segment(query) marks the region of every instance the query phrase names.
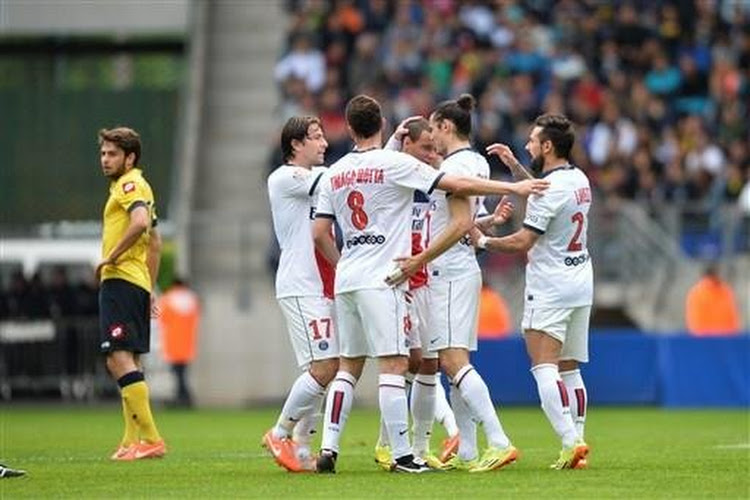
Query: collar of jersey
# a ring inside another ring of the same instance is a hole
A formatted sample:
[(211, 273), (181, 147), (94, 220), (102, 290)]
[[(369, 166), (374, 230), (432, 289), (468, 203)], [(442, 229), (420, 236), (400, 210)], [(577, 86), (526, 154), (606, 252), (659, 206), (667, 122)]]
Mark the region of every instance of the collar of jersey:
[(353, 153), (363, 153), (379, 149), (382, 149), (375, 146), (369, 148), (361, 150), (357, 149), (356, 148), (351, 151)]
[(571, 170), (575, 168), (576, 167), (570, 164), (568, 164), (558, 167), (557, 167), (542, 174), (541, 177), (542, 178), (546, 177), (554, 172), (564, 170)]
[(465, 151), (473, 151), (473, 148), (471, 147), (465, 147), (456, 150), (445, 156), (443, 159), (444, 160), (458, 153)]
[(133, 168), (123, 175), (117, 179), (111, 182), (111, 184), (115, 184), (123, 181), (127, 181), (131, 180), (132, 177), (136, 177), (141, 175), (141, 169), (134, 167)]

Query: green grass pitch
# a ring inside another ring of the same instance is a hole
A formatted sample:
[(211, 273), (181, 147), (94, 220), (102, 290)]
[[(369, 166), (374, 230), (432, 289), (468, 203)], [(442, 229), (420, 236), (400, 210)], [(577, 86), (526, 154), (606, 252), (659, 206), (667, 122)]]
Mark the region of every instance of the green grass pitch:
[[(539, 408), (507, 408), (499, 412), (505, 428), (522, 454), (520, 461), (504, 469), (484, 474), (446, 472), (417, 476), (393, 474), (378, 470), (373, 462), (372, 452), (378, 428), (377, 413), (359, 408), (352, 413), (345, 431), (337, 475), (289, 474), (277, 467), (258, 445), (263, 432), (273, 423), (278, 409), (177, 411), (155, 408), (157, 421), (170, 449), (165, 459), (113, 464), (108, 458), (121, 434), (119, 405), (95, 407), (20, 406), (4, 403), (0, 408), (0, 460), (29, 472), (27, 477), (0, 480), (0, 498), (164, 498), (228, 498), (249, 497), (272, 498), (477, 498), (481, 497), (614, 498), (750, 498), (750, 430), (747, 410), (707, 410), (673, 411), (650, 408), (591, 408), (587, 426), (587, 441), (592, 447), (588, 471), (554, 471), (548, 469), (560, 446)], [(436, 427), (435, 444), (443, 436), (440, 428)]]

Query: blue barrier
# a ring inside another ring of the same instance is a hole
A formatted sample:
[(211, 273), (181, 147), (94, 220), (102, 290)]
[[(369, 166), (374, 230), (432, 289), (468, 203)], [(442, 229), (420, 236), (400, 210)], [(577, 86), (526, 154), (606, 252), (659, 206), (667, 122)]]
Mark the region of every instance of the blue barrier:
[[(697, 338), (686, 336), (658, 336), (629, 333), (592, 333), (590, 340), (590, 361), (582, 370), (592, 404), (640, 404), (676, 407), (723, 406), (750, 406), (750, 336), (711, 338)], [(472, 361), (485, 380), (496, 403), (534, 405), (539, 404), (535, 383), (529, 371), (529, 363), (521, 337), (498, 340), (479, 340), (479, 352), (473, 354)]]

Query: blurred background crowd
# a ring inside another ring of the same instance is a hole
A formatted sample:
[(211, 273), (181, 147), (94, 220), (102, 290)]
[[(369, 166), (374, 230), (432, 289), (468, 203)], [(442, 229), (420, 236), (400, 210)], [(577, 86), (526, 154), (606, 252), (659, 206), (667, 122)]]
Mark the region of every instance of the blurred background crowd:
[[(521, 160), (528, 160), (523, 149), (531, 120), (543, 112), (567, 114), (579, 127), (574, 162), (586, 171), (606, 203), (629, 199), (655, 205), (675, 201), (711, 207), (743, 197), (745, 210), (750, 211), (750, 132), (746, 121), (750, 91), (750, 2), (604, 2), (580, 0), (495, 1), (413, 0), (289, 0), (286, 5), (291, 17), (286, 52), (274, 70), (282, 98), (278, 111), (283, 119), (301, 113), (320, 114), (330, 143), (327, 161), (334, 161), (350, 148), (342, 110), (347, 99), (360, 92), (376, 96), (383, 104), (391, 126), (414, 114), (428, 115), (436, 103), (468, 91), (478, 99), (474, 143), (481, 152), (487, 144), (499, 141), (510, 143)], [(508, 173), (494, 158), (490, 164), (498, 177)]]

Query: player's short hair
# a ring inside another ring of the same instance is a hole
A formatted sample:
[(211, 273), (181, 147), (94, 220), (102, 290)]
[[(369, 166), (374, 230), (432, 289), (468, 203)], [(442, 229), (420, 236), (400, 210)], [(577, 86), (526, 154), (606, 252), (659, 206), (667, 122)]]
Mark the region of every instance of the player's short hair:
[(569, 159), (570, 155), (575, 139), (575, 132), (572, 122), (566, 116), (551, 114), (546, 114), (538, 117), (534, 122), (534, 126), (540, 127), (539, 139), (541, 143), (548, 140), (552, 143), (556, 157)]
[(380, 104), (373, 98), (369, 96), (360, 94), (354, 97), (347, 103), (345, 114), (347, 123), (357, 137), (365, 139), (369, 138), (380, 132), (382, 125), (382, 116)]
[(101, 129), (98, 133), (98, 143), (100, 148), (104, 142), (110, 142), (116, 145), (124, 151), (126, 158), (130, 153), (135, 153), (135, 158), (134, 165), (138, 165), (139, 160), (141, 156), (141, 144), (140, 135), (134, 130), (130, 128), (121, 126), (110, 129)]
[(407, 136), (413, 141), (417, 141), (421, 137), (422, 133), (431, 131), (431, 127), (428, 120), (422, 117), (409, 121), (405, 126), (407, 130)]
[(444, 101), (438, 105), (433, 113), (433, 117), (436, 121), (449, 120), (456, 126), (456, 134), (463, 139), (468, 139), (471, 133), (471, 113), (476, 104), (476, 100), (469, 94), (461, 94), (458, 99)]
[(294, 150), (292, 146), (292, 140), (302, 141), (307, 138), (309, 129), (312, 124), (317, 124), (322, 128), (321, 120), (318, 117), (306, 115), (308, 116), (294, 116), (289, 118), (282, 129), (280, 143), (283, 160), (286, 162), (292, 159), (294, 155)]

